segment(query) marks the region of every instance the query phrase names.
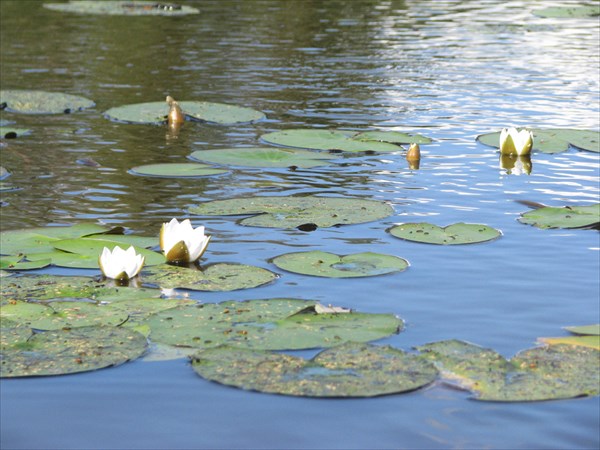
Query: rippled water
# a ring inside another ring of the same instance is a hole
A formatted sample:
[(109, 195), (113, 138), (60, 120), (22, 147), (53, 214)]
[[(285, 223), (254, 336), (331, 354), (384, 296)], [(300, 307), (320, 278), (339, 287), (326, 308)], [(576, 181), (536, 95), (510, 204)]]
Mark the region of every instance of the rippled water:
[[(187, 216), (187, 208), (202, 201), (248, 195), (283, 195), (313, 193), (371, 198), (391, 203), (396, 215), (377, 222), (311, 232), (241, 227), (231, 218), (191, 218), (206, 225), (213, 238), (206, 261), (242, 262), (271, 269), (269, 258), (298, 249), (317, 249), (344, 254), (370, 250), (408, 258), (412, 267), (402, 274), (363, 279), (331, 280), (286, 273), (274, 284), (243, 292), (198, 294), (194, 297), (206, 302), (284, 296), (312, 299), (371, 312), (393, 312), (406, 320), (406, 331), (383, 342), (405, 349), (436, 340), (458, 338), (496, 349), (506, 356), (533, 345), (537, 337), (563, 334), (562, 326), (600, 322), (599, 234), (589, 230), (541, 230), (517, 223), (517, 216), (528, 209), (516, 200), (528, 200), (551, 205), (586, 205), (599, 201), (599, 154), (572, 150), (556, 155), (534, 153), (532, 174), (517, 176), (500, 167), (496, 151), (475, 142), (474, 136), (506, 126), (563, 127), (599, 130), (599, 83), (600, 43), (598, 19), (543, 19), (530, 13), (555, 1), (222, 1), (184, 2), (201, 8), (201, 15), (176, 18), (141, 18), (64, 15), (43, 9), (39, 1), (1, 1), (1, 88), (6, 89), (42, 89), (82, 95), (97, 102), (92, 110), (61, 116), (2, 115), (34, 133), (11, 141), (0, 150), (2, 165), (13, 173), (6, 181), (22, 189), (2, 194), (2, 229), (88, 221), (124, 225), (139, 234), (153, 235), (167, 218)], [(249, 393), (206, 382), (195, 375), (185, 360), (162, 362), (135, 362), (113, 369), (73, 376), (1, 381), (2, 448), (598, 448), (599, 398), (523, 404), (484, 403), (468, 400), (466, 394), (440, 385), (409, 394), (364, 400), (314, 400)], [(193, 150), (257, 145), (262, 133), (298, 127), (394, 130), (423, 133), (437, 140), (423, 147), (420, 171), (410, 170), (402, 154), (344, 156), (332, 166), (293, 171), (285, 169), (243, 169), (221, 177), (195, 180), (155, 179), (129, 175), (128, 169), (145, 163), (184, 162)], [(168, 94), (183, 99), (229, 103), (265, 111), (268, 120), (236, 128), (187, 122), (177, 140), (167, 139), (164, 127), (111, 123), (101, 113), (112, 106), (163, 99)], [(504, 237), (492, 243), (451, 248), (408, 243), (392, 237), (384, 231), (396, 223), (419, 220), (444, 225), (458, 221), (485, 223), (502, 230)], [(79, 164), (81, 158), (92, 158), (100, 167)]]

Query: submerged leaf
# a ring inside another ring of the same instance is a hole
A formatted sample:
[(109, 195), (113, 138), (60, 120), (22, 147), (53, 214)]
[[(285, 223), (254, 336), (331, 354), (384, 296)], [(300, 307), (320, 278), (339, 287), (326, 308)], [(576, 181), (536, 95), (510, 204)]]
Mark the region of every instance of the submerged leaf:
[(491, 227), (480, 224), (474, 224), (458, 223), (442, 227), (433, 224), (425, 223), (406, 223), (392, 227), (388, 231), (389, 233), (398, 238), (411, 241), (423, 243), (445, 245), (450, 245), (471, 244), (489, 241), (500, 237), (501, 233), (497, 230)]
[(87, 98), (69, 94), (32, 90), (0, 90), (0, 103), (6, 103), (6, 111), (29, 114), (57, 114), (70, 113), (93, 107), (95, 103)]

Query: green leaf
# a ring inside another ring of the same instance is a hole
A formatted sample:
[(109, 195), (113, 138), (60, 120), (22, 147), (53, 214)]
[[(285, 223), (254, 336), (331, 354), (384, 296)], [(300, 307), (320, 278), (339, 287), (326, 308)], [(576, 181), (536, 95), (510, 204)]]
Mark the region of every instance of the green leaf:
[(1, 166), (0, 167), (0, 180), (3, 180), (9, 177), (11, 174), (7, 169)]
[(130, 329), (115, 327), (81, 327), (83, 328), (63, 329), (33, 334), (29, 328), (2, 329), (0, 377), (12, 377), (58, 375), (82, 372), (114, 366), (137, 358), (145, 352), (147, 345), (146, 337)]
[(239, 148), (229, 148), (210, 150), (199, 150), (192, 153), (190, 157), (196, 160), (225, 165), (253, 167), (266, 167), (270, 168), (287, 167), (293, 166), (303, 168), (310, 168), (320, 166), (327, 165), (332, 156), (303, 150), (266, 147), (243, 147)]
[(542, 207), (522, 214), (518, 220), (522, 223), (535, 226), (542, 229), (553, 228), (597, 228), (600, 224), (600, 203), (587, 206)]
[(428, 144), (432, 142), (432, 139), (419, 134), (414, 134), (392, 131), (369, 131), (359, 133), (353, 136), (353, 139), (364, 141), (378, 141), (396, 144), (410, 144), (414, 143), (421, 144)]
[(32, 90), (0, 90), (0, 103), (6, 103), (6, 110), (12, 112), (30, 114), (57, 114), (70, 113), (93, 107), (95, 103), (87, 98), (69, 94)]
[[(546, 129), (526, 128), (533, 132), (534, 140), (533, 149), (545, 153), (558, 153), (568, 150), (570, 145), (584, 151), (600, 152), (600, 133), (594, 131), (571, 129)], [(500, 132), (482, 134), (477, 137), (478, 141), (486, 145), (499, 148), (499, 142)]]
[(25, 135), (30, 134), (31, 130), (22, 128), (17, 128), (4, 126), (0, 126), (0, 138), (3, 139), (7, 139), (19, 137)]
[(51, 264), (52, 260), (49, 258), (39, 258), (35, 260), (31, 261), (26, 259), (22, 256), (0, 256), (0, 269), (9, 270), (30, 270), (39, 269), (47, 266)]
[(104, 15), (150, 16), (178, 16), (190, 14), (198, 14), (199, 10), (190, 6), (180, 5), (169, 2), (162, 3), (154, 1), (128, 0), (121, 1), (101, 0), (70, 0), (70, 3), (44, 3), (43, 6), (48, 9), (56, 11), (74, 13)]
[(283, 354), (235, 348), (225, 346), (201, 351), (192, 356), (192, 366), (197, 373), (204, 378), (223, 384), (247, 390), (296, 396), (319, 397), (370, 397), (411, 391), (427, 385), (436, 380), (437, 372), (434, 366), (415, 356), (393, 348), (351, 342), (322, 351), (310, 360)]
[(159, 177), (185, 177), (189, 178), (210, 176), (215, 175), (220, 175), (228, 172), (228, 171), (212, 167), (208, 165), (196, 163), (164, 163), (162, 164), (153, 164), (138, 166), (130, 169), (130, 173), (137, 175)]
[(582, 346), (597, 349), (595, 350), (600, 350), (600, 336), (596, 335), (586, 335), (584, 336), (574, 336), (552, 337), (546, 337), (538, 338), (538, 342), (539, 341), (545, 344), (551, 345), (564, 344), (569, 345)]
[[(178, 102), (186, 116), (202, 121), (225, 125), (229, 125), (243, 123), (248, 123), (260, 120), (265, 117), (263, 113), (249, 108), (235, 106), (217, 103), (202, 102), (196, 101), (180, 101)], [(109, 109), (104, 114), (107, 118), (112, 120), (129, 123), (146, 124), (155, 124), (166, 123), (166, 118), (169, 111), (169, 107), (165, 101), (160, 102), (149, 102), (122, 106)]]
[(600, 15), (600, 5), (578, 5), (576, 6), (561, 6), (549, 7), (533, 10), (532, 13), (537, 16), (547, 18), (579, 18), (596, 17)]
[(383, 152), (388, 152), (401, 151), (402, 147), (390, 143), (373, 140), (364, 140), (352, 139), (356, 132), (316, 129), (293, 129), (289, 130), (281, 131), (271, 133), (261, 136), (262, 141), (273, 144), (282, 146), (318, 150), (338, 150), (346, 152), (364, 152), (368, 151)]
[(408, 267), (408, 261), (395, 256), (369, 252), (340, 256), (335, 254), (319, 251), (308, 251), (284, 254), (271, 260), (276, 266), (286, 271), (308, 275), (324, 277), (338, 278), (363, 277), (380, 275), (403, 271)]
[(190, 208), (190, 212), (194, 214), (211, 216), (230, 215), (249, 215), (253, 216), (240, 221), (241, 225), (264, 227), (287, 228), (294, 228), (312, 224), (316, 227), (329, 227), (345, 224), (355, 224), (373, 221), (390, 216), (394, 212), (393, 208), (386, 203), (363, 199), (304, 196), (306, 197), (264, 197), (238, 198), (208, 202)]
[(199, 268), (193, 267), (184, 267), (165, 264), (151, 268), (143, 269), (142, 274), (143, 283), (154, 284), (163, 288), (178, 288), (202, 291), (228, 291), (253, 288), (269, 283), (277, 278), (276, 274), (260, 267), (240, 264), (218, 263)]
[(592, 324), (594, 325), (576, 326), (572, 326), (566, 327), (564, 328), (574, 334), (583, 335), (593, 335), (597, 336), (600, 335), (600, 324)]
[(443, 245), (454, 245), (478, 243), (492, 240), (501, 236), (500, 231), (482, 224), (474, 224), (458, 223), (443, 227), (427, 223), (405, 223), (388, 229), (389, 233), (398, 238), (411, 241), (423, 243)]

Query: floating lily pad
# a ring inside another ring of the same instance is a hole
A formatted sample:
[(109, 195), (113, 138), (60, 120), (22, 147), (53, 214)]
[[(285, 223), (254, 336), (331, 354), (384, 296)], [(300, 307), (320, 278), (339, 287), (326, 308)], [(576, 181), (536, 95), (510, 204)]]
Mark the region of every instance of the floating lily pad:
[(28, 260), (23, 256), (0, 256), (0, 269), (9, 270), (28, 270), (39, 269), (47, 266), (52, 263), (52, 258), (39, 258), (33, 261)]
[(552, 337), (546, 337), (538, 338), (538, 342), (539, 341), (545, 344), (550, 345), (564, 344), (569, 345), (582, 346), (597, 349), (595, 350), (600, 350), (600, 336), (585, 335), (587, 336), (574, 336)]
[(522, 214), (518, 220), (522, 223), (535, 226), (542, 229), (553, 228), (598, 228), (600, 225), (600, 203), (594, 205), (584, 206), (545, 207), (539, 208)]
[(492, 240), (501, 236), (500, 231), (486, 225), (476, 224), (457, 223), (444, 227), (440, 227), (436, 225), (427, 223), (407, 223), (391, 227), (388, 232), (398, 238), (411, 241), (431, 244), (448, 245), (473, 244)]
[(578, 5), (576, 6), (562, 6), (548, 7), (541, 9), (533, 10), (532, 13), (537, 16), (547, 18), (578, 18), (595, 17), (600, 16), (600, 6), (596, 5)]
[(9, 177), (11, 174), (7, 169), (1, 166), (0, 167), (0, 180), (3, 180)]
[(92, 101), (83, 97), (69, 94), (32, 90), (0, 90), (0, 103), (6, 103), (6, 111), (29, 114), (57, 114), (70, 113), (93, 107), (96, 104)]
[[(583, 150), (594, 152), (600, 152), (600, 133), (594, 131), (571, 129), (545, 129), (527, 128), (533, 133), (534, 139), (533, 149), (545, 153), (558, 153), (568, 150), (570, 146)], [(478, 141), (484, 144), (492, 147), (499, 148), (499, 142), (500, 132), (482, 134), (477, 137)]]
[(143, 1), (137, 0), (114, 1), (106, 0), (70, 0), (70, 3), (46, 3), (42, 5), (48, 9), (63, 12), (86, 14), (111, 15), (121, 15), (136, 16), (141, 15), (145, 16), (150, 15), (177, 16), (192, 14), (198, 14), (199, 10), (195, 8), (168, 2)]
[[(226, 125), (231, 124), (248, 123), (260, 120), (266, 116), (261, 112), (248, 108), (216, 103), (193, 101), (180, 101), (178, 102), (186, 116), (202, 121)], [(160, 102), (151, 102), (127, 105), (109, 109), (103, 114), (109, 119), (127, 123), (148, 124), (155, 124), (166, 123), (166, 118), (169, 111), (169, 107), (165, 101)]]
[(277, 275), (263, 268), (240, 264), (218, 263), (199, 268), (183, 267), (165, 264), (143, 270), (142, 277), (144, 283), (157, 285), (162, 288), (178, 288), (203, 291), (228, 291), (253, 288), (269, 283), (276, 279)]
[(353, 139), (357, 140), (372, 141), (378, 141), (399, 144), (410, 144), (414, 143), (419, 144), (428, 144), (432, 142), (432, 139), (419, 134), (412, 134), (394, 131), (369, 131), (367, 132), (362, 132), (354, 135)]
[(30, 133), (31, 131), (32, 130), (21, 128), (16, 128), (7, 126), (3, 126), (1, 127), (0, 128), (0, 138), (9, 139), (16, 138)]
[(273, 259), (272, 262), (281, 269), (296, 273), (315, 276), (337, 278), (362, 277), (381, 275), (405, 270), (408, 266), (408, 261), (395, 256), (369, 252), (340, 256), (335, 254), (319, 251), (309, 251), (284, 254)]
[(2, 341), (0, 363), (0, 377), (9, 377), (58, 375), (82, 372), (114, 366), (137, 358), (145, 352), (147, 345), (146, 338), (136, 331), (124, 328), (95, 326), (33, 333), (31, 329), (1, 329)]
[(332, 156), (304, 150), (276, 148), (272, 147), (250, 147), (248, 148), (230, 148), (210, 150), (201, 150), (193, 152), (190, 156), (192, 159), (219, 164), (226, 165), (253, 167), (288, 167), (293, 166), (303, 168), (310, 168), (329, 164), (325, 160), (330, 160)]
[(286, 228), (294, 228), (309, 224), (319, 227), (330, 227), (338, 225), (363, 223), (378, 220), (391, 215), (394, 211), (392, 207), (386, 203), (365, 199), (322, 197), (308, 196), (304, 197), (263, 197), (239, 198), (206, 202), (190, 208), (190, 212), (194, 214), (211, 216), (228, 215), (253, 215), (240, 221), (240, 224), (248, 226)]
[(594, 325), (574, 326), (565, 327), (565, 329), (575, 334), (582, 335), (593, 335), (597, 336), (600, 335), (600, 324), (592, 324)]
[(463, 387), (477, 393), (477, 400), (498, 401), (535, 401), (568, 398), (590, 395), (598, 395), (600, 388), (600, 351), (590, 348), (566, 345), (554, 345), (529, 349), (519, 353), (509, 361), (494, 351), (461, 341), (452, 340), (429, 344), (416, 348), (423, 353), (423, 357), (433, 361), (442, 371), (444, 377), (457, 382)]
[(244, 389), (262, 392), (297, 396), (318, 397), (370, 397), (407, 392), (426, 386), (436, 379), (437, 371), (434, 366), (415, 356), (388, 346), (377, 346), (350, 342), (323, 351), (310, 360), (283, 354), (234, 348), (226, 346), (201, 351), (192, 356), (192, 367), (202, 377), (219, 383)]
[(196, 163), (164, 163), (162, 164), (153, 164), (134, 167), (130, 171), (130, 173), (137, 175), (160, 177), (186, 177), (190, 178), (197, 177), (201, 177), (224, 174), (228, 172), (226, 170), (218, 169), (208, 165)]
[(402, 327), (402, 320), (391, 314), (373, 314), (353, 312), (340, 314), (334, 313), (326, 313), (318, 314), (315, 309), (315, 302), (293, 299), (270, 299), (238, 302), (231, 301), (219, 303), (177, 307), (151, 316), (145, 323), (151, 330), (150, 337), (152, 341), (177, 346), (201, 348), (209, 348), (224, 344), (240, 347), (273, 350), (327, 347), (350, 341), (366, 342), (385, 337), (398, 332)]
[(265, 142), (286, 147), (292, 147), (317, 150), (338, 150), (346, 152), (364, 152), (368, 151), (383, 152), (391, 152), (403, 150), (400, 146), (386, 142), (381, 142), (378, 140), (369, 140), (353, 139), (357, 132), (330, 130), (308, 129), (291, 129), (293, 130), (278, 131), (261, 136), (261, 140)]

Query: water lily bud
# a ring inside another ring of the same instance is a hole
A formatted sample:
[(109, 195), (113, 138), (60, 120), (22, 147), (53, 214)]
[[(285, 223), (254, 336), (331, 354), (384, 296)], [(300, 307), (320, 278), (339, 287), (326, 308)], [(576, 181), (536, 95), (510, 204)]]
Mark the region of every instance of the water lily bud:
[(501, 154), (508, 155), (529, 155), (533, 146), (533, 135), (531, 131), (524, 129), (519, 132), (516, 128), (503, 128), (500, 134), (500, 140), (499, 145)]
[(144, 264), (145, 260), (144, 256), (137, 254), (134, 247), (130, 245), (129, 249), (125, 250), (118, 246), (115, 246), (112, 252), (105, 246), (99, 258), (99, 265), (102, 272), (105, 277), (117, 280), (127, 280), (132, 278), (139, 274)]
[(180, 223), (174, 218), (168, 223), (163, 223), (160, 233), (160, 246), (168, 262), (177, 263), (191, 263), (197, 261), (203, 254), (207, 247), (211, 237), (204, 234), (204, 226), (193, 228), (189, 219), (184, 220)]

